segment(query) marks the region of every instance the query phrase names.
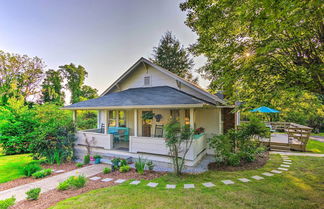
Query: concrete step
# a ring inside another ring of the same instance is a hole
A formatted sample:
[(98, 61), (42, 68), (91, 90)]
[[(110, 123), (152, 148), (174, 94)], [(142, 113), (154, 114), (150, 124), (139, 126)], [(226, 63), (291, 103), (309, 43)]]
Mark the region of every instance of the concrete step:
[(288, 146), (282, 146), (274, 145), (270, 145), (270, 149), (273, 150), (279, 151), (277, 150), (289, 151), (290, 149), (290, 147)]

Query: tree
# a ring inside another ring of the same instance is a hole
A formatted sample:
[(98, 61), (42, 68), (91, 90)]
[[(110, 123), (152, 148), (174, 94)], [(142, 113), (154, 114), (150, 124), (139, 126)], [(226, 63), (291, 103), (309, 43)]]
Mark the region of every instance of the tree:
[(42, 101), (45, 102), (54, 103), (59, 105), (63, 105), (64, 103), (65, 94), (63, 90), (63, 77), (61, 73), (61, 71), (49, 70), (44, 74), (46, 74), (45, 78), (42, 84)]
[(153, 48), (153, 58), (150, 59), (156, 64), (160, 66), (181, 77), (191, 81), (197, 82), (197, 78), (193, 79), (191, 70), (193, 66), (193, 61), (190, 56), (186, 49), (180, 45), (179, 39), (178, 41), (175, 36), (173, 36), (171, 32), (167, 31), (162, 37), (158, 46)]
[(1, 98), (0, 104), (6, 104), (9, 98), (22, 96), (25, 102), (33, 96), (39, 93), (39, 85), (43, 77), (43, 70), (45, 66), (43, 62), (40, 58), (36, 57), (31, 58), (26, 55), (22, 55), (16, 54), (6, 53), (0, 50), (0, 100)]
[(246, 101), (252, 96), (261, 101), (266, 95), (273, 95), (284, 89), (298, 87), (297, 91), (304, 90), (317, 94), (324, 94), (323, 47), (324, 28), (323, 17), (323, 7), (320, 1), (295, 1), (291, 0), (285, 1), (253, 0), (236, 1), (222, 0), (217, 1), (199, 0), (189, 0), (179, 5), (181, 9), (187, 12), (186, 24), (198, 35), (198, 41), (190, 48), (195, 55), (204, 55), (208, 58), (208, 62), (200, 71), (205, 77), (211, 80), (210, 88), (214, 90), (223, 90), (233, 101), (237, 100)]
[(186, 125), (181, 127), (180, 123), (174, 120), (171, 120), (165, 127), (165, 132), (166, 144), (169, 149), (169, 153), (172, 159), (173, 168), (176, 175), (181, 175), (183, 168), (184, 168), (185, 158), (192, 144), (193, 140), (193, 129), (192, 131), (188, 125)]
[(87, 85), (83, 85), (81, 88), (81, 100), (83, 101), (89, 99), (93, 99), (98, 97), (98, 90)]

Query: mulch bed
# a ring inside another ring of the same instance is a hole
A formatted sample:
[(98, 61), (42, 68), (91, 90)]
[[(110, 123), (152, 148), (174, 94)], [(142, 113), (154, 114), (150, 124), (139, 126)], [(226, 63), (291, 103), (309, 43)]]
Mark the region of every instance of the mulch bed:
[(143, 179), (148, 180), (156, 178), (166, 174), (164, 171), (164, 173), (160, 172), (146, 171), (144, 175), (139, 175), (141, 174), (136, 173), (134, 169), (126, 173), (121, 173), (117, 171), (107, 174), (100, 173), (94, 176), (99, 176), (102, 178), (113, 178), (114, 180), (109, 182), (103, 182), (99, 180), (95, 181), (88, 180), (85, 187), (79, 189), (73, 190), (59, 191), (55, 189), (41, 194), (38, 200), (31, 201), (25, 200), (19, 202), (11, 208), (16, 209), (31, 209), (29, 208), (38, 209), (43, 209), (48, 208), (54, 205), (58, 202), (63, 200), (92, 190), (116, 185), (115, 180), (119, 179), (134, 179), (139, 180)]
[[(63, 173), (57, 173), (53, 172), (52, 174), (44, 178), (36, 179), (35, 179), (31, 177), (24, 177), (0, 184), (0, 191), (6, 190), (14, 187), (26, 184), (31, 183), (47, 178), (56, 175), (61, 174)], [(75, 169), (78, 169), (75, 164), (74, 162), (68, 162), (60, 165), (54, 164), (53, 165), (47, 164), (41, 164), (42, 168), (46, 169), (49, 168), (57, 170), (65, 170), (64, 173)]]
[(252, 170), (260, 168), (264, 166), (269, 159), (269, 154), (270, 153), (266, 152), (265, 153), (258, 155), (255, 161), (253, 162), (241, 162), (239, 166), (221, 165), (219, 165), (214, 162), (209, 164), (208, 167), (209, 170), (229, 171), (233, 171), (248, 170)]

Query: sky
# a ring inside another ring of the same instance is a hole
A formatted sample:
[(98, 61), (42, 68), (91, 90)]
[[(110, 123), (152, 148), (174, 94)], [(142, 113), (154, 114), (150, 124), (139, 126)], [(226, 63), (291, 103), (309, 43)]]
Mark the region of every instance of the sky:
[[(150, 58), (153, 46), (157, 46), (162, 35), (169, 30), (178, 38), (185, 47), (195, 42), (197, 37), (184, 23), (186, 14), (180, 10), (179, 5), (182, 1), (176, 0), (27, 0), (0, 0), (0, 50), (13, 53), (26, 54), (31, 57), (36, 56), (42, 58), (48, 69), (56, 69), (61, 65), (72, 63), (84, 66), (89, 74), (85, 83), (98, 89), (100, 94), (125, 71), (141, 57)], [(195, 68), (202, 66), (206, 60), (203, 56), (194, 59), (196, 64)], [(208, 83), (201, 79), (200, 83), (204, 88)]]

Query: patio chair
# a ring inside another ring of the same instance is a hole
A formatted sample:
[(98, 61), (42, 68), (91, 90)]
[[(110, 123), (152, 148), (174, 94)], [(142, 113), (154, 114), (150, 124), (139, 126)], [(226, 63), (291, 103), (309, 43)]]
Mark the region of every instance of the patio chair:
[(154, 137), (163, 137), (163, 125), (156, 125), (155, 128), (155, 132)]
[(126, 139), (125, 130), (121, 129), (118, 129), (118, 131), (115, 135), (114, 133), (114, 142), (117, 143), (121, 141), (126, 141)]

